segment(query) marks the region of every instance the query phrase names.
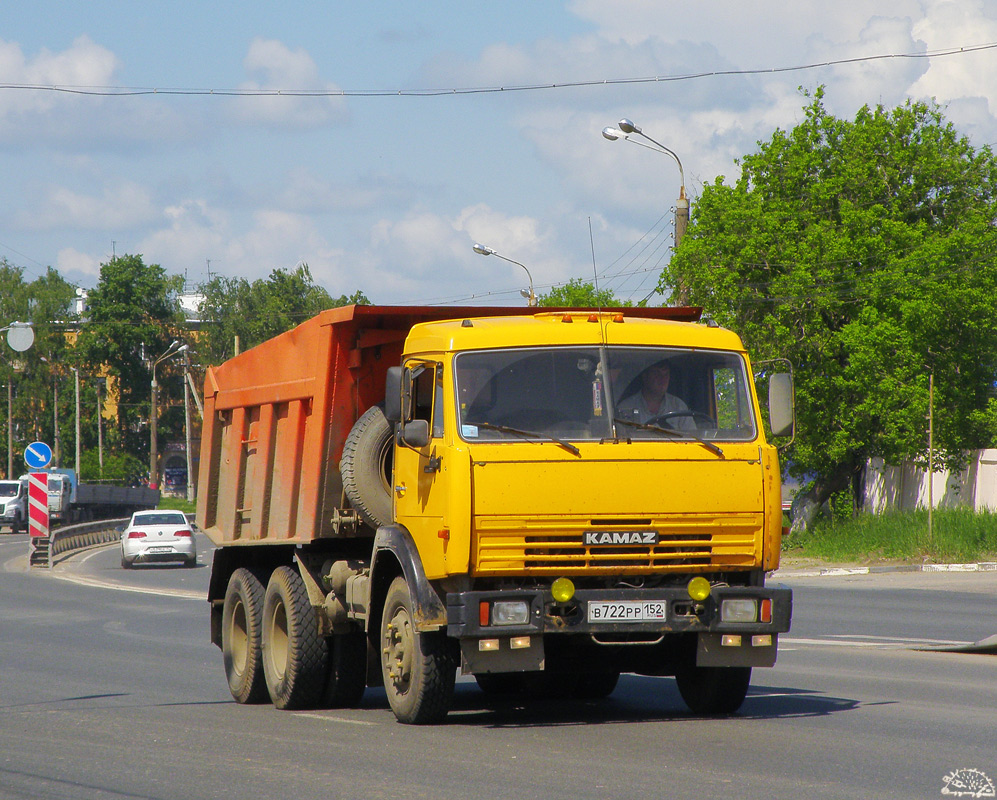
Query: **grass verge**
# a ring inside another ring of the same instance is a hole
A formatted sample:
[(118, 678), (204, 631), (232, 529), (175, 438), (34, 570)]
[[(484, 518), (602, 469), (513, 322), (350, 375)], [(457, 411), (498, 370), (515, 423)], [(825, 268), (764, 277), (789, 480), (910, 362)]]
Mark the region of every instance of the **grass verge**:
[(159, 503), (158, 508), (181, 511), (188, 514), (195, 513), (196, 504), (183, 498), (167, 496), (162, 496)]
[(935, 509), (930, 533), (927, 510), (900, 512), (881, 515), (865, 514), (846, 520), (819, 519), (810, 532), (786, 538), (783, 543), (784, 556), (847, 562), (869, 563), (879, 561), (966, 563), (997, 560), (997, 514), (990, 512), (977, 512), (967, 509)]

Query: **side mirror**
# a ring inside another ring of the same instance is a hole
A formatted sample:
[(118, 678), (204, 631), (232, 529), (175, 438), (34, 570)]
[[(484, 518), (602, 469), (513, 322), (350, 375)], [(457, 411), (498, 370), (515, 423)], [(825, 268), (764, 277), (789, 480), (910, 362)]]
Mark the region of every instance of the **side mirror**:
[(770, 376), (769, 383), (769, 420), (773, 436), (778, 437), (793, 435), (795, 422), (794, 391), (791, 373), (775, 373)]
[(402, 418), (402, 404), (401, 396), (402, 386), (403, 368), (399, 366), (387, 368), (384, 410), (385, 418), (390, 422), (400, 422)]
[(419, 448), (427, 446), (430, 442), (430, 437), (429, 422), (426, 420), (412, 420), (404, 425), (401, 436), (403, 442), (410, 447)]

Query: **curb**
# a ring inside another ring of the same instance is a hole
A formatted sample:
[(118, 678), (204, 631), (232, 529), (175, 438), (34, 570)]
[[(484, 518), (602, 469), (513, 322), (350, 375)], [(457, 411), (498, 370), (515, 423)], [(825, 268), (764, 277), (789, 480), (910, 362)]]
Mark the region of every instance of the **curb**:
[(928, 572), (933, 573), (951, 572), (956, 573), (983, 572), (990, 572), (997, 571), (997, 562), (982, 562), (967, 564), (934, 564), (912, 565), (891, 565), (860, 567), (830, 567), (826, 568), (777, 570), (773, 573), (773, 577), (788, 578), (819, 577), (834, 577), (879, 574)]

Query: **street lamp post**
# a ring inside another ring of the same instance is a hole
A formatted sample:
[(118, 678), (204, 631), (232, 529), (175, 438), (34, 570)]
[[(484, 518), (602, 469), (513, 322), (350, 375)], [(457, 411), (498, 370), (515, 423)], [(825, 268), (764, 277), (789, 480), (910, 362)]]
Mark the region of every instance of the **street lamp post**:
[(149, 484), (150, 488), (158, 488), (158, 444), (157, 437), (158, 415), (158, 386), (156, 378), (156, 368), (162, 361), (186, 351), (189, 347), (185, 344), (181, 344), (178, 340), (174, 340), (166, 351), (152, 363), (151, 378), (150, 442), (150, 457)]
[[(0, 328), (0, 332), (6, 331), (8, 344), (15, 352), (24, 352), (32, 346), (35, 337), (32, 323), (15, 321), (4, 328)], [(7, 384), (7, 426), (8, 430), (7, 445), (7, 478), (13, 478), (13, 432), (12, 409), (13, 390), (12, 385), (15, 368), (11, 363), (11, 371)]]
[(473, 248), (474, 252), (484, 256), (493, 255), (498, 258), (521, 267), (526, 271), (529, 281), (529, 289), (528, 293), (524, 290), (520, 292), (528, 299), (529, 307), (537, 307), (537, 299), (534, 290), (533, 280), (530, 271), (524, 264), (506, 257), (491, 248), (479, 243), (474, 243)]
[(80, 411), (80, 376), (78, 368), (71, 366), (70, 367), (74, 374), (75, 402), (75, 471), (78, 479), (80, 479), (81, 446), (80, 439), (81, 430)]
[[(608, 140), (615, 141), (621, 138), (631, 142), (668, 155), (676, 161), (680, 175), (680, 190), (676, 205), (674, 225), (674, 233), (675, 249), (679, 247), (687, 229), (689, 221), (690, 211), (689, 201), (686, 195), (684, 169), (680, 159), (674, 151), (647, 135), (629, 119), (624, 118), (620, 120), (618, 128), (607, 127), (603, 129), (602, 134)], [(687, 302), (686, 291), (684, 286), (679, 286), (677, 301), (684, 306)], [(631, 137), (637, 135), (652, 143), (655, 147), (651, 147)]]

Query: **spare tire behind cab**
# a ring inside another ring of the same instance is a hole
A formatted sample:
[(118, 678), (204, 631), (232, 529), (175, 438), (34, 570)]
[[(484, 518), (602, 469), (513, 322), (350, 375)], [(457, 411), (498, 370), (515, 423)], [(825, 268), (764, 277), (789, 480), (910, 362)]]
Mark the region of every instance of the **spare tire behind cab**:
[(391, 475), (392, 469), (392, 426), (385, 417), (382, 407), (374, 406), (362, 415), (353, 426), (344, 444), (340, 467), (344, 490), (349, 502), (365, 523), (374, 528), (388, 524), (392, 517)]

